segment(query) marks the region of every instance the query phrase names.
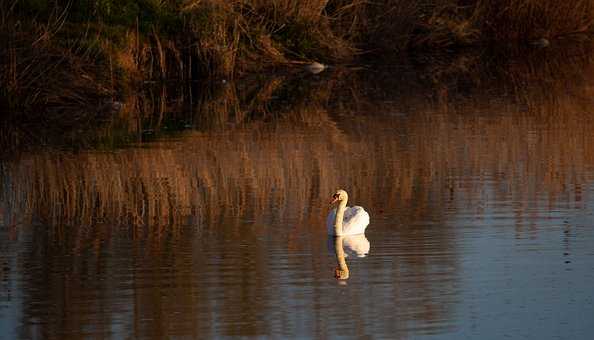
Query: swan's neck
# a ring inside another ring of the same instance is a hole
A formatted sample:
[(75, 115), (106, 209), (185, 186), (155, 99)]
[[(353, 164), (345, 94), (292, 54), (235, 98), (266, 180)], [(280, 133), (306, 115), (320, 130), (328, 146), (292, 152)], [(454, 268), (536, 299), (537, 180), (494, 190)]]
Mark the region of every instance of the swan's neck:
[(344, 201), (340, 201), (338, 206), (337, 209), (335, 222), (334, 227), (334, 233), (337, 237), (343, 234), (343, 221), (344, 215), (346, 208), (347, 202), (345, 199)]

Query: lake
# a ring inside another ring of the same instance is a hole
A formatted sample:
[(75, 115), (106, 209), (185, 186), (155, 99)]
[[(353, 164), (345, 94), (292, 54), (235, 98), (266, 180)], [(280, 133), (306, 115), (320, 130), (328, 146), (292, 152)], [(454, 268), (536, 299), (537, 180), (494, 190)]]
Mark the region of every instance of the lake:
[[(589, 54), (536, 52), (516, 58), (486, 57), (482, 53), (410, 60), (386, 69), (370, 65), (360, 68), (336, 67), (318, 75), (304, 73), (278, 74), (234, 82), (216, 81), (210, 84), (152, 84), (123, 98), (124, 110), (110, 118), (68, 134), (46, 134), (38, 127), (35, 138), (6, 148), (0, 164), (0, 334), (8, 339), (298, 337), (305, 338), (365, 337), (402, 339), (591, 339), (594, 334), (594, 65)], [(365, 207), (371, 220), (364, 237), (336, 243), (325, 234), (330, 197), (339, 187), (348, 191), (350, 203)], [(349, 280), (336, 280), (335, 270), (341, 258), (349, 269)], [(357, 244), (370, 247), (365, 257), (348, 251)]]

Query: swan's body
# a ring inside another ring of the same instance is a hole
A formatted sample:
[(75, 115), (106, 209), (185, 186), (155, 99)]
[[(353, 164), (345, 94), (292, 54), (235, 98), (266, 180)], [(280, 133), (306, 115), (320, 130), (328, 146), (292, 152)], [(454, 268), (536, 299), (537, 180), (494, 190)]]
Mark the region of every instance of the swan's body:
[(327, 230), (329, 235), (339, 236), (363, 234), (368, 225), (370, 220), (369, 215), (363, 208), (359, 206), (347, 207), (348, 196), (345, 190), (338, 190), (336, 194), (333, 195), (334, 201), (332, 202), (339, 202), (338, 207), (330, 212), (327, 218)]
[[(358, 206), (354, 206), (352, 207), (345, 207), (342, 224), (342, 235), (352, 235), (363, 234), (365, 230), (369, 223), (369, 215), (362, 207)], [(329, 212), (327, 219), (327, 229), (329, 235), (338, 236), (335, 230), (335, 223), (337, 211), (340, 207)]]

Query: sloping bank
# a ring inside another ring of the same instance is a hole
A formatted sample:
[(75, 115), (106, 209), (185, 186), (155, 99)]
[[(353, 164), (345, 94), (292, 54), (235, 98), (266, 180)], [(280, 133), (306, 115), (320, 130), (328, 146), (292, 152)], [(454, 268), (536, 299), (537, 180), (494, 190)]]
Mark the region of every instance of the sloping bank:
[(578, 0), (571, 2), (552, 0), (504, 0), (500, 1), (466, 0), (381, 0), (373, 2), (354, 0), (131, 0), (72, 1), (59, 0), (8, 0), (0, 3), (0, 83), (0, 108), (10, 113), (11, 119), (35, 119), (70, 126), (76, 126), (110, 113), (114, 108), (112, 104), (127, 88), (139, 81), (175, 79), (186, 80), (206, 78), (228, 79), (276, 68), (291, 69), (312, 61), (333, 64), (351, 62), (360, 56), (395, 54), (410, 50), (455, 48), (461, 46), (492, 44), (508, 45), (529, 44), (544, 47), (560, 37), (573, 36), (586, 39), (594, 24), (594, 0)]

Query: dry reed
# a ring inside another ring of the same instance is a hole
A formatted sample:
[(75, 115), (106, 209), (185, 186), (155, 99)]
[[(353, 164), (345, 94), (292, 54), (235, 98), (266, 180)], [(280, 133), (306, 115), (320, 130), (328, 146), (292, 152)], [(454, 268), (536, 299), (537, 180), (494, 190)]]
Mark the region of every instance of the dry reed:
[[(589, 102), (591, 87), (584, 75), (592, 72), (589, 58), (573, 57), (569, 53), (552, 60), (536, 56), (528, 63), (512, 62), (486, 74), (484, 79), (474, 79), (481, 57), (465, 59), (466, 67), (457, 60), (452, 61), (454, 72), (444, 65), (428, 69), (431, 92), (427, 94), (426, 79), (402, 83), (400, 78), (379, 79), (376, 74), (368, 79), (340, 85), (332, 77), (298, 96), (279, 78), (268, 81), (255, 92), (246, 87), (241, 94), (232, 86), (222, 86), (218, 91), (202, 92), (202, 97), (195, 97), (191, 120), (204, 131), (184, 133), (184, 142), (163, 148), (134, 148), (113, 153), (69, 155), (61, 153), (31, 154), (6, 168), (9, 185), (4, 188), (1, 201), (11, 205), (2, 209), (11, 215), (40, 218), (50, 224), (89, 224), (103, 220), (124, 227), (152, 226), (159, 229), (191, 223), (204, 226), (214, 224), (221, 208), (234, 218), (266, 218), (265, 207), (269, 201), (283, 211), (289, 210), (287, 192), (298, 202), (307, 202), (313, 197), (321, 197), (343, 183), (351, 183), (354, 188), (369, 188), (379, 178), (391, 178), (393, 183), (377, 196), (391, 201), (380, 203), (363, 191), (352, 193), (375, 207), (382, 204), (411, 205), (421, 212), (431, 204), (430, 197), (441, 197), (451, 185), (445, 175), (452, 172), (449, 166), (467, 173), (500, 175), (531, 180), (514, 190), (514, 194), (531, 196), (547, 193), (552, 197), (562, 194), (568, 185), (585, 181), (572, 166), (591, 167), (594, 161), (589, 132), (592, 122), (581, 114)], [(140, 125), (132, 111), (122, 111), (123, 119), (129, 119), (131, 131), (139, 133), (148, 126), (157, 131), (165, 116), (181, 109), (178, 101), (167, 100), (167, 91), (155, 92), (155, 104), (147, 105), (145, 99), (126, 106), (146, 110)], [(415, 110), (409, 118), (362, 117), (350, 124), (349, 119), (337, 121), (329, 115), (326, 103), (331, 102), (347, 115), (363, 111), (391, 112), (395, 108), (384, 104), (383, 98), (398, 98), (399, 110)], [(563, 129), (542, 129), (541, 143), (536, 143), (523, 133), (543, 124), (565, 124)], [(406, 152), (401, 140), (391, 138), (401, 133), (410, 136), (409, 144), (417, 146), (415, 155)], [(292, 94), (290, 103), (271, 107), (270, 98), (283, 95), (284, 90)], [(485, 151), (495, 149), (505, 139), (509, 153), (504, 155)], [(346, 156), (360, 154), (378, 162), (364, 163)], [(573, 66), (561, 73), (552, 71), (569, 60)], [(378, 133), (370, 136), (358, 131), (361, 124)], [(469, 153), (462, 156), (457, 151), (458, 145), (469, 145)], [(469, 198), (481, 191), (479, 187), (467, 187)], [(310, 131), (308, 140), (300, 135), (303, 125)], [(478, 139), (471, 133), (478, 130), (486, 132)], [(505, 98), (510, 102), (492, 101), (493, 96)], [(309, 218), (305, 214), (294, 217), (303, 222)], [(338, 74), (337, 79), (356, 79)], [(264, 124), (271, 119), (275, 124)]]
[[(359, 52), (399, 52), (413, 48), (440, 48), (494, 42), (501, 44), (524, 44), (541, 38), (554, 39), (571, 34), (592, 32), (594, 20), (594, 5), (591, 0), (581, 0), (576, 3), (560, 3), (556, 0), (507, 0), (503, 2), (442, 0), (425, 1), (385, 0), (370, 2), (355, 0), (231, 0), (210, 0), (175, 2), (160, 2), (156, 9), (172, 12), (178, 27), (162, 27), (159, 21), (149, 23), (135, 22), (115, 33), (104, 33), (111, 29), (98, 18), (89, 17), (86, 24), (68, 22), (74, 2), (56, 2), (45, 21), (27, 18), (26, 11), (14, 12), (18, 2), (13, 0), (0, 5), (3, 48), (0, 52), (0, 79), (3, 84), (2, 105), (32, 112), (47, 102), (49, 108), (61, 107), (72, 114), (82, 106), (98, 106), (94, 99), (121, 87), (122, 79), (131, 78), (153, 79), (193, 79), (206, 77), (227, 78), (281, 65), (292, 65), (294, 61), (315, 60), (334, 63), (349, 60)], [(66, 84), (73, 85), (62, 92)], [(83, 103), (91, 97), (91, 103)]]

